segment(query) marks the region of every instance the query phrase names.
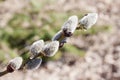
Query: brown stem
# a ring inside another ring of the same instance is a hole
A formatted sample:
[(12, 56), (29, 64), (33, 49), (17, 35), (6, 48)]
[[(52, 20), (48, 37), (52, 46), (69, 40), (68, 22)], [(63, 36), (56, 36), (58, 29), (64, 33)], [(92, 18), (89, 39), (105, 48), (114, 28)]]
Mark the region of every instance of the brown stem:
[(6, 70), (1, 72), (0, 73), (0, 77), (1, 77), (7, 74), (8, 73), (10, 73)]

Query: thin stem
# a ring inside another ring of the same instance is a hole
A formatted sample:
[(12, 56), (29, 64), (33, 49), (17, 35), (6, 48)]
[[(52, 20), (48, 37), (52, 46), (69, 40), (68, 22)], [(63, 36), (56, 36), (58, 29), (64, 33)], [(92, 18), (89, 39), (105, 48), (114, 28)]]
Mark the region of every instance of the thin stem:
[(10, 73), (6, 70), (1, 72), (0, 73), (0, 77), (1, 77), (7, 74), (8, 73)]

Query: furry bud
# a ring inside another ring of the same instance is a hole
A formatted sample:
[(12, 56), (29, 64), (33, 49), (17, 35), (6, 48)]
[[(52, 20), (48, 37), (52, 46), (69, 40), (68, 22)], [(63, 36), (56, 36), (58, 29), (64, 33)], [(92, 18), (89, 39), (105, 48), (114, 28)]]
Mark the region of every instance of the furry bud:
[(31, 70), (35, 69), (34, 70), (39, 68), (42, 62), (42, 58), (34, 58), (36, 59), (31, 59), (26, 63), (25, 68), (26, 69)]
[(56, 41), (54, 40), (60, 41), (64, 39), (65, 38), (64, 34), (61, 30), (59, 31), (58, 31), (52, 39), (52, 41)]
[(10, 61), (7, 66), (7, 70), (8, 72), (12, 72), (19, 69), (21, 67), (23, 60), (21, 57), (17, 57), (11, 60)]
[(37, 41), (32, 44), (30, 49), (31, 55), (30, 59), (34, 58), (36, 55), (40, 54), (41, 51), (44, 46), (44, 41), (43, 40), (39, 40)]
[(64, 24), (62, 27), (62, 30), (65, 36), (68, 37), (72, 36), (72, 35), (74, 32), (77, 26), (78, 22), (78, 17), (74, 15), (74, 16), (69, 17), (69, 18)]
[(98, 14), (96, 13), (89, 13), (87, 14), (86, 14), (83, 18), (79, 20), (79, 23), (77, 29), (85, 29), (86, 30), (92, 27), (96, 22), (98, 18)]
[(44, 47), (42, 51), (43, 55), (50, 57), (54, 56), (55, 54), (58, 50), (59, 46), (59, 42), (57, 41), (54, 41), (47, 43)]
[(59, 41), (59, 47), (62, 47), (64, 44), (65, 43), (67, 42), (67, 36), (66, 38), (61, 30), (59, 32), (55, 34), (55, 35), (52, 39), (52, 41)]

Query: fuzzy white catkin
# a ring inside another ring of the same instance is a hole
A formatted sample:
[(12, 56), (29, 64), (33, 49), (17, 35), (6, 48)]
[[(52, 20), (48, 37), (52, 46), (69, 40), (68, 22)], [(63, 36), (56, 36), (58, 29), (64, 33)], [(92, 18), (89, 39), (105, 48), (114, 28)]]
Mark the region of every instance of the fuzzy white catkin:
[(42, 62), (42, 58), (34, 58), (36, 59), (31, 59), (26, 63), (25, 68), (26, 69), (30, 70), (34, 70), (39, 68)]
[(66, 38), (61, 30), (59, 31), (58, 31), (52, 39), (52, 41), (59, 41), (61, 43), (66, 43), (67, 41), (67, 36)]
[(65, 36), (63, 34), (62, 30), (59, 31), (53, 36), (52, 41), (58, 40), (56, 41), (58, 41), (64, 38)]
[(21, 67), (23, 60), (21, 57), (17, 57), (9, 61), (8, 65), (14, 70), (17, 70)]
[[(98, 18), (98, 14), (97, 13), (89, 13), (85, 15), (83, 18), (79, 20), (79, 24), (81, 25), (79, 27), (82, 27), (80, 29), (88, 29), (91, 28), (96, 22)], [(83, 28), (82, 28), (83, 27)]]
[(45, 56), (50, 57), (54, 56), (57, 51), (58, 51), (59, 47), (59, 42), (57, 41), (53, 41), (48, 43), (44, 46), (44, 47), (42, 51), (42, 52)]
[(35, 57), (34, 56), (38, 55), (41, 51), (44, 46), (44, 41), (43, 40), (39, 40), (37, 41), (36, 41), (32, 44), (30, 49), (31, 55), (30, 59), (31, 57), (31, 59)]
[(69, 32), (73, 33), (75, 30), (77, 26), (78, 22), (78, 17), (75, 15), (74, 15), (70, 17), (69, 18), (64, 24), (63, 23), (62, 30), (67, 30), (65, 31)]

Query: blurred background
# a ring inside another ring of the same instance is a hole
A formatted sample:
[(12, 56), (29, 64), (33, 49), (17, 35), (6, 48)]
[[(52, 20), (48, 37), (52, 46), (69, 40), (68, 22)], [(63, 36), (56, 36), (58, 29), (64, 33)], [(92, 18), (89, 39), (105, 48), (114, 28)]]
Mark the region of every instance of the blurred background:
[(2, 77), (0, 77), (0, 80), (120, 80), (120, 39), (119, 41), (120, 34), (119, 29), (120, 31), (120, 0), (0, 0), (0, 71), (4, 71), (3, 70), (7, 64), (8, 61), (17, 56), (21, 56), (25, 59), (27, 58), (30, 53), (29, 52), (29, 46), (35, 41), (41, 39), (48, 41), (54, 36), (56, 32), (58, 32), (63, 24), (69, 17), (73, 15), (78, 15), (79, 19), (84, 16), (84, 14), (91, 12), (97, 12), (99, 16), (97, 23), (90, 29), (86, 31), (79, 30), (78, 29), (70, 39), (69, 37), (68, 43), (64, 45), (64, 47), (59, 50), (54, 57), (50, 58), (43, 58), (43, 61), (41, 66), (38, 70), (24, 71), (15, 71), (14, 73), (8, 74)]

